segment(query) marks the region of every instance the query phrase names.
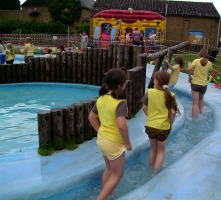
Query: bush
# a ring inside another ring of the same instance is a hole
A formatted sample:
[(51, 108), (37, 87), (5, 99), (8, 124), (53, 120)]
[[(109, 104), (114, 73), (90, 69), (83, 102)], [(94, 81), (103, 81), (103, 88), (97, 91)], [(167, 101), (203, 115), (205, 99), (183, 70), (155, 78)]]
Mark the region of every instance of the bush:
[(67, 25), (62, 24), (59, 22), (52, 22), (46, 23), (42, 22), (30, 21), (12, 20), (7, 20), (5, 21), (0, 21), (0, 33), (11, 34), (19, 34), (21, 29), (21, 33), (24, 34), (67, 34)]

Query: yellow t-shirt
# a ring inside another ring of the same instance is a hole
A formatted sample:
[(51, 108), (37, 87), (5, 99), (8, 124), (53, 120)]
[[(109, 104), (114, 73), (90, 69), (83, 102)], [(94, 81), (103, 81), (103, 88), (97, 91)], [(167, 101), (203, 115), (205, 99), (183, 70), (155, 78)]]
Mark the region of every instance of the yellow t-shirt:
[(27, 48), (27, 55), (25, 56), (34, 56), (34, 45), (31, 46), (31, 44), (26, 44), (25, 47), (25, 51)]
[(116, 111), (118, 104), (125, 100), (119, 100), (115, 99), (110, 95), (103, 95), (97, 100), (96, 105), (98, 113), (98, 116), (101, 123), (101, 125), (98, 131), (98, 134), (105, 138), (118, 143), (123, 143), (123, 140), (119, 131), (117, 123), (116, 115)]
[(170, 81), (169, 82), (173, 84), (176, 84), (179, 76), (180, 71), (180, 67), (179, 64), (175, 64), (174, 66), (173, 64), (173, 69), (170, 74)]
[(194, 72), (192, 80), (192, 83), (197, 85), (206, 86), (208, 83), (207, 78), (209, 71), (210, 71), (214, 68), (212, 68), (212, 64), (209, 60), (208, 63), (204, 66), (202, 66), (200, 62), (201, 58), (199, 59), (195, 59), (192, 63), (191, 65), (194, 66)]
[(13, 53), (12, 55), (10, 50), (6, 49), (6, 53), (7, 57), (6, 61), (9, 61), (14, 59), (14, 55)]
[[(169, 112), (167, 106), (166, 108), (165, 101), (164, 92), (163, 90), (159, 90), (154, 88), (155, 89), (149, 89), (147, 93), (148, 103), (148, 108), (147, 115), (148, 117), (146, 122), (146, 126), (162, 130), (166, 130), (170, 129), (170, 122), (168, 116)], [(171, 92), (172, 96), (174, 96), (174, 93)]]

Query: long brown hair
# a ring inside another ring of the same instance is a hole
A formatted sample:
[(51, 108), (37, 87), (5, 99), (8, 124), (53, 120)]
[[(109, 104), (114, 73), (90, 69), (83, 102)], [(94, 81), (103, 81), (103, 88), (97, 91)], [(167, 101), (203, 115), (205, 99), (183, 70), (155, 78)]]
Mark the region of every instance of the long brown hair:
[(170, 78), (170, 74), (166, 71), (164, 70), (160, 70), (162, 71), (158, 71), (154, 74), (154, 78), (158, 81), (158, 86), (164, 91), (165, 103), (165, 104), (168, 109), (170, 115), (171, 108), (172, 109), (174, 109), (176, 113), (180, 114), (179, 108), (178, 108), (175, 97), (173, 96), (172, 95), (169, 89), (167, 88), (163, 88), (164, 85), (168, 86)]
[(184, 68), (184, 62), (181, 56), (176, 56), (174, 61), (178, 64), (180, 68)]
[(199, 57), (203, 59), (200, 60), (201, 65), (204, 66), (208, 63), (208, 61), (209, 55), (207, 50), (206, 49), (202, 49), (199, 53)]
[(125, 72), (120, 69), (114, 68), (110, 70), (109, 70), (106, 75), (105, 80), (105, 84), (101, 86), (100, 90), (99, 91), (99, 96), (105, 95), (110, 89), (112, 91), (111, 96), (115, 99), (126, 99), (126, 94), (124, 90), (122, 88), (123, 85), (126, 81), (127, 76)]

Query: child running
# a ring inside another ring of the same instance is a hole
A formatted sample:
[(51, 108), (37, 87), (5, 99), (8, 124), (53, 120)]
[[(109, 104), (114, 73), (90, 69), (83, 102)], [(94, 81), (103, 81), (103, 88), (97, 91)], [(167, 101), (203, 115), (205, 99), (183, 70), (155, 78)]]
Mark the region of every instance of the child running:
[(184, 68), (184, 62), (182, 58), (183, 57), (177, 56), (176, 55), (174, 62), (175, 60), (175, 64), (173, 65), (174, 66), (170, 65), (168, 58), (167, 60), (166, 58), (164, 62), (168, 64), (167, 65), (172, 71), (170, 73), (170, 77), (169, 86), (168, 84), (169, 89), (172, 89), (175, 85), (177, 83), (180, 72), (181, 69)]
[(163, 70), (161, 71), (157, 71), (154, 75), (154, 84), (155, 88), (149, 89), (142, 99), (143, 106), (142, 108), (145, 115), (148, 116), (145, 126), (145, 130), (149, 138), (150, 143), (151, 147), (149, 158), (149, 163), (154, 165), (154, 170), (152, 176), (154, 176), (158, 173), (161, 168), (164, 158), (165, 150), (167, 142), (167, 139), (170, 133), (176, 114), (176, 113), (180, 113), (174, 95), (168, 88), (170, 77), (169, 73)]
[(6, 46), (6, 63), (9, 64), (13, 64), (14, 62), (14, 58), (15, 56), (13, 48), (11, 43), (7, 43)]
[(129, 137), (128, 129), (126, 119), (128, 117), (127, 108), (126, 95), (124, 90), (126, 86), (126, 73), (119, 69), (115, 68), (108, 71), (106, 78), (105, 83), (99, 90), (99, 97), (95, 105), (89, 115), (90, 122), (94, 128), (98, 132), (97, 139), (97, 144), (103, 156), (106, 166), (102, 178), (102, 189), (98, 198), (98, 200), (103, 200), (107, 198), (112, 192), (115, 188), (123, 175), (125, 162), (125, 150), (131, 151), (132, 147)]

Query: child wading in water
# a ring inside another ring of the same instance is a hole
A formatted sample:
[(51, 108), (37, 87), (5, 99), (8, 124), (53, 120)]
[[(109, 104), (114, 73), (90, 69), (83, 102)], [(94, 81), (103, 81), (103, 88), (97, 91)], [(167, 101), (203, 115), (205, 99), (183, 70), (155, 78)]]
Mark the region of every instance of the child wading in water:
[(127, 108), (126, 95), (124, 90), (126, 86), (126, 75), (124, 71), (115, 68), (108, 71), (106, 78), (105, 83), (99, 90), (99, 97), (95, 105), (89, 115), (90, 122), (94, 128), (98, 132), (97, 139), (97, 144), (100, 150), (103, 155), (104, 160), (106, 164), (106, 168), (103, 173), (102, 180), (102, 190), (97, 200), (103, 200), (107, 198), (112, 192), (115, 188), (123, 175), (125, 162), (125, 150), (131, 150), (132, 146), (130, 142), (127, 124), (126, 119), (128, 117)]
[(167, 65), (172, 71), (170, 73), (170, 79), (168, 87), (171, 89), (174, 87), (178, 80), (178, 79), (180, 72), (181, 69), (184, 68), (184, 63), (183, 59), (179, 56), (177, 56), (174, 61), (175, 61), (175, 63), (172, 67), (172, 64), (171, 66), (168, 59), (164, 59), (166, 60), (163, 62), (167, 63)]
[(142, 99), (143, 106), (142, 108), (146, 116), (148, 116), (145, 126), (146, 132), (149, 138), (150, 143), (151, 147), (149, 158), (149, 163), (154, 165), (154, 171), (152, 176), (155, 176), (161, 168), (164, 158), (165, 150), (167, 142), (168, 137), (172, 128), (172, 125), (174, 121), (176, 113), (181, 114), (177, 106), (176, 100), (173, 93), (168, 89), (169, 79), (170, 81), (170, 76), (168, 72), (162, 70), (155, 73), (154, 76), (154, 84), (155, 88), (149, 89)]

